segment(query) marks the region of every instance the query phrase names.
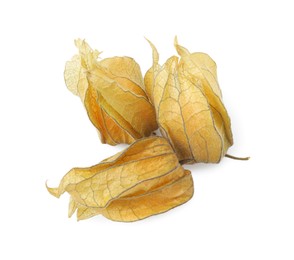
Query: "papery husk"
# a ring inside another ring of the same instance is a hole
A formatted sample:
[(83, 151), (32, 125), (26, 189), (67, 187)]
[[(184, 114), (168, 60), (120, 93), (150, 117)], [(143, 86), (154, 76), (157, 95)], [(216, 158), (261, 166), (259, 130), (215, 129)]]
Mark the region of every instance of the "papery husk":
[(87, 111), (90, 120), (99, 132), (101, 142), (113, 145), (124, 143), (130, 144), (139, 138), (150, 136), (152, 132), (158, 128), (154, 108), (146, 95), (142, 75), (139, 65), (131, 57), (113, 57), (102, 60), (98, 60), (100, 53), (96, 50), (92, 50), (88, 44), (82, 40), (76, 40), (75, 43), (79, 50), (79, 54), (74, 56), (71, 60), (66, 63), (64, 75), (66, 84), (69, 90), (74, 94), (80, 97)]
[(190, 171), (186, 170), (179, 164), (178, 159), (172, 148), (166, 139), (161, 137), (149, 137), (136, 141), (128, 148), (122, 152), (109, 158), (94, 166), (87, 168), (74, 168), (65, 175), (57, 188), (47, 188), (50, 193), (56, 197), (60, 197), (65, 192), (70, 193), (69, 217), (77, 210), (78, 221), (101, 214), (111, 220), (128, 222), (138, 220), (167, 211), (188, 201), (193, 195), (193, 181)]
[(150, 100), (155, 106), (158, 124), (162, 135), (168, 139), (172, 145), (179, 159), (183, 163), (218, 163), (233, 143), (230, 119), (222, 100), (222, 94), (217, 79), (215, 62), (205, 53), (191, 53), (185, 48), (179, 45), (175, 37), (175, 47), (180, 57), (171, 56), (162, 67), (158, 62), (159, 56), (154, 44), (150, 43), (153, 53), (153, 65), (147, 72), (144, 79), (148, 96)]

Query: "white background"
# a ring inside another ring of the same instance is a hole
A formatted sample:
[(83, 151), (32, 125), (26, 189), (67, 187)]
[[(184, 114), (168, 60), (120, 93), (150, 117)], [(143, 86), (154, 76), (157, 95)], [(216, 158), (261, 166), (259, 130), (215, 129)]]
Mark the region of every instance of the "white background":
[[(0, 116), (0, 156), (1, 181), (0, 186), (1, 212), (0, 217), (1, 259), (195, 259), (203, 260), (229, 259), (273, 259), (294, 260), (294, 238), (293, 103), (294, 47), (293, 32), (294, 17), (291, 2), (283, 0), (275, 1), (129, 1), (12, 1), (0, 2), (0, 69), (1, 73)], [(218, 73), (225, 104), (231, 117), (235, 143), (229, 153), (238, 156), (251, 156), (251, 160), (246, 162), (223, 159), (219, 165), (195, 165), (187, 167), (193, 171), (195, 195), (188, 203), (167, 213), (134, 223), (119, 223), (110, 221), (100, 216), (80, 222), (67, 218), (68, 195), (64, 195), (59, 200), (49, 195), (45, 188), (45, 180), (51, 186), (56, 186), (63, 175), (71, 168), (77, 166), (84, 167), (92, 165), (121, 150), (124, 146), (113, 147), (101, 144), (94, 128), (89, 121), (80, 100), (66, 89), (63, 79), (64, 62), (77, 52), (72, 41), (77, 37), (85, 38), (91, 46), (103, 52), (102, 58), (118, 55), (132, 56), (136, 59), (144, 73), (151, 64), (151, 50), (144, 37), (148, 38), (156, 45), (161, 56), (161, 63), (174, 54), (173, 39), (177, 34), (179, 42), (193, 52), (200, 51), (209, 53), (218, 64)]]

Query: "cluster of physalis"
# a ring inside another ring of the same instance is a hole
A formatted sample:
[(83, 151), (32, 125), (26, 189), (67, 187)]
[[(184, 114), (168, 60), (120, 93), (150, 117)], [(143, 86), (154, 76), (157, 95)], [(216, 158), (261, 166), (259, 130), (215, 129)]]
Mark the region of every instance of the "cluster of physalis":
[[(75, 43), (79, 51), (65, 66), (65, 82), (70, 91), (81, 98), (90, 120), (97, 129), (102, 143), (113, 145), (121, 143), (131, 144), (127, 149), (88, 168), (74, 168), (65, 175), (57, 188), (47, 188), (52, 195), (58, 197), (65, 192), (70, 193), (69, 217), (77, 210), (77, 219), (81, 220), (100, 214), (112, 220), (129, 222), (138, 220), (167, 211), (188, 201), (193, 195), (193, 180), (190, 172), (181, 166), (186, 163), (217, 163), (226, 155), (228, 149), (233, 143), (230, 119), (222, 100), (222, 94), (218, 83), (215, 63), (206, 53), (191, 53), (185, 48), (179, 45), (176, 38), (174, 44), (179, 56), (172, 56), (163, 65), (159, 65), (159, 55), (154, 45), (150, 42), (153, 54), (153, 63), (143, 79), (139, 65), (131, 57), (115, 57), (104, 59), (98, 59), (100, 52), (92, 49), (84, 40), (76, 40)], [(151, 135), (158, 127), (162, 136)]]

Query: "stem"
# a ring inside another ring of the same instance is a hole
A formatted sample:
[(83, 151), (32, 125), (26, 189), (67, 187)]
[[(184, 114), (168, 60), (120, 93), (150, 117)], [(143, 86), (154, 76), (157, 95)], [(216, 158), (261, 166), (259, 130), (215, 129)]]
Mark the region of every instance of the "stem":
[(249, 157), (237, 157), (227, 154), (224, 156), (227, 157), (231, 159), (238, 160), (248, 160), (251, 158)]

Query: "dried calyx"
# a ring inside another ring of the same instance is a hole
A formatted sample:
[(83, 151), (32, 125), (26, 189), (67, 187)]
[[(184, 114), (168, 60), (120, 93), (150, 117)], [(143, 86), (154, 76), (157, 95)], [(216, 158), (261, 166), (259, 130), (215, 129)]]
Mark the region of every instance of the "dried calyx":
[(80, 54), (74, 56), (71, 61), (66, 62), (64, 75), (66, 84), (69, 90), (80, 97), (87, 111), (89, 118), (98, 131), (102, 142), (112, 145), (123, 143), (130, 144), (139, 138), (150, 136), (152, 132), (158, 128), (156, 121), (155, 111), (144, 90), (143, 80), (140, 68), (133, 58), (125, 57), (116, 57), (98, 60), (99, 52), (91, 49), (85, 41), (77, 40), (75, 42)]
[(180, 57), (174, 56), (170, 57), (162, 67), (158, 62), (159, 56), (154, 44), (150, 43), (153, 51), (153, 64), (145, 76), (146, 91), (155, 108), (159, 127), (163, 136), (169, 139), (178, 156), (179, 160), (188, 163), (202, 162), (209, 163), (218, 163), (233, 143), (230, 118), (222, 101), (222, 94), (217, 79), (215, 62), (205, 53), (191, 53), (185, 48), (179, 45), (175, 38), (175, 47)]
[(70, 193), (69, 217), (77, 210), (77, 217), (79, 221), (100, 214), (112, 220), (125, 222), (138, 220), (167, 211), (188, 201), (193, 196), (193, 181), (190, 171), (184, 169), (179, 163), (176, 155), (166, 139), (161, 137), (149, 137), (137, 141), (124, 151), (107, 159), (96, 165), (88, 168), (74, 168), (65, 175), (57, 188), (47, 188), (52, 195), (58, 197), (65, 192)]

